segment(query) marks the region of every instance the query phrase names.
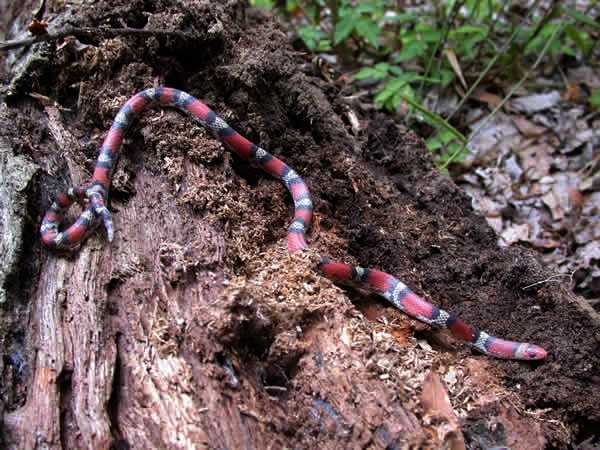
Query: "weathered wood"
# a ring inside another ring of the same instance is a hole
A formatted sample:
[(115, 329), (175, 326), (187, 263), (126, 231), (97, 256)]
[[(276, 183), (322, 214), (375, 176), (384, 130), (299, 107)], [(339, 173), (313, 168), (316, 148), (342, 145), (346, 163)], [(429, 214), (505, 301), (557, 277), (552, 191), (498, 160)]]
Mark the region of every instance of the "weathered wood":
[(21, 155), (14, 155), (11, 147), (7, 140), (0, 138), (0, 228), (3, 232), (0, 236), (0, 305), (8, 300), (10, 289), (9, 283), (15, 283), (15, 277), (18, 277), (18, 266), (23, 248), (23, 230), (26, 220), (28, 196), (28, 191), (37, 168), (31, 160)]

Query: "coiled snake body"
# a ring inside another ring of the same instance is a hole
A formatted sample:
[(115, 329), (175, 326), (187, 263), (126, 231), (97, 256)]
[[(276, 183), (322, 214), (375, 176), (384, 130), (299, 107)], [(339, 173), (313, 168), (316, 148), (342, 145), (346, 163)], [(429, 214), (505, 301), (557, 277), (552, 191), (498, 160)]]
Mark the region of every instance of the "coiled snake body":
[[(281, 180), (290, 192), (294, 202), (294, 218), (288, 229), (287, 246), (290, 252), (299, 251), (307, 247), (305, 235), (312, 219), (313, 205), (309, 191), (302, 178), (284, 162), (240, 135), (203, 103), (185, 92), (165, 87), (144, 90), (130, 98), (117, 114), (100, 150), (91, 183), (87, 188), (72, 188), (66, 193), (59, 194), (44, 216), (40, 230), (43, 243), (48, 247), (59, 249), (70, 248), (81, 242), (92, 229), (96, 219), (101, 219), (106, 229), (109, 242), (113, 240), (114, 230), (111, 214), (106, 206), (112, 171), (120, 151), (124, 134), (139, 113), (151, 106), (174, 107), (191, 115), (196, 121), (209, 130), (230, 149), (242, 158), (257, 165), (269, 174)], [(448, 328), (455, 337), (468, 343), (479, 351), (498, 358), (532, 360), (545, 358), (548, 352), (534, 344), (509, 341), (494, 337), (469, 325), (460, 319), (420, 298), (398, 279), (382, 271), (354, 266), (322, 258), (318, 268), (322, 274), (333, 280), (350, 281), (376, 292), (408, 315), (430, 325)], [(59, 228), (66, 211), (75, 200), (85, 205), (85, 209), (73, 225), (60, 233)]]

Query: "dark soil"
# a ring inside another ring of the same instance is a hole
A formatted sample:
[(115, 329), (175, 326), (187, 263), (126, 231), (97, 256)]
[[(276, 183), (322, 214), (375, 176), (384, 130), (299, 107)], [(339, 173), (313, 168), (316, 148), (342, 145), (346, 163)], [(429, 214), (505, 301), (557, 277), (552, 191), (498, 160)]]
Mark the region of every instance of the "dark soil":
[[(139, 333), (152, 342), (160, 358), (176, 357), (186, 365), (184, 380), (166, 382), (163, 393), (176, 388), (190, 394), (197, 432), (185, 434), (214, 448), (258, 446), (306, 448), (437, 446), (417, 402), (419, 387), (426, 370), (462, 367), (476, 382), (460, 381), (472, 398), (450, 391), (454, 406), (464, 401), (463, 432), (471, 448), (506, 444), (509, 433), (483, 426), (513, 399), (522, 422), (534, 421), (546, 447), (565, 448), (592, 435), (600, 424), (600, 320), (567, 290), (550, 283), (525, 288), (549, 276), (532, 253), (522, 248), (498, 249), (493, 231), (472, 209), (465, 193), (436, 170), (420, 138), (384, 115), (357, 111), (365, 130), (355, 137), (347, 120), (342, 88), (300, 71), (306, 59), (290, 49), (283, 31), (266, 15), (248, 12), (241, 2), (188, 2), (185, 8), (173, 0), (121, 0), (88, 5), (65, 17), (79, 25), (172, 29), (195, 33), (196, 39), (126, 37), (44, 44), (43, 61), (10, 85), (2, 132), (17, 154), (26, 155), (41, 167), (30, 196), (30, 242), (20, 270), (33, 282), (13, 288), (12, 298), (32, 309), (36, 288), (57, 257), (41, 248), (33, 233), (53, 194), (79, 173), (83, 182), (93, 169), (98, 145), (120, 105), (137, 91), (155, 85), (170, 85), (203, 99), (241, 133), (283, 159), (306, 179), (316, 206), (316, 218), (310, 237), (311, 249), (332, 258), (379, 268), (399, 277), (420, 294), (494, 335), (537, 343), (552, 352), (547, 361), (532, 363), (491, 360), (408, 318), (376, 298), (337, 288), (313, 272), (314, 254), (289, 256), (282, 249), (292, 204), (282, 185), (232, 156), (189, 119), (174, 111), (148, 112), (130, 131), (110, 195), (119, 233), (110, 250), (101, 233), (87, 242), (99, 256), (101, 345), (116, 345), (114, 383), (109, 400), (112, 445), (124, 445), (137, 435), (140, 445), (165, 446), (169, 442), (155, 422), (134, 417), (138, 408), (158, 408), (151, 398), (140, 400), (142, 374), (134, 370), (144, 354)], [(12, 412), (24, 405), (29, 380), (14, 361), (27, 352), (31, 368), (34, 342), (28, 335), (28, 323), (3, 319), (4, 360), (1, 411)], [(27, 95), (31, 92), (49, 97), (63, 107), (62, 120), (79, 147), (62, 149), (52, 137), (42, 105)], [(474, 361), (479, 361), (505, 394), (496, 396), (494, 405), (477, 403), (493, 389), (477, 378)], [(68, 402), (63, 407), (63, 430), (80, 427)], [(76, 433), (60, 440), (66, 448), (77, 447)], [(15, 300), (4, 307), (6, 318), (16, 310)], [(155, 414), (166, 414), (174, 408), (165, 402)], [(235, 435), (238, 427), (251, 429), (252, 436)], [(137, 420), (144, 424), (134, 432), (127, 427)], [(159, 310), (160, 320), (148, 319)], [(70, 375), (61, 382), (75, 383)]]

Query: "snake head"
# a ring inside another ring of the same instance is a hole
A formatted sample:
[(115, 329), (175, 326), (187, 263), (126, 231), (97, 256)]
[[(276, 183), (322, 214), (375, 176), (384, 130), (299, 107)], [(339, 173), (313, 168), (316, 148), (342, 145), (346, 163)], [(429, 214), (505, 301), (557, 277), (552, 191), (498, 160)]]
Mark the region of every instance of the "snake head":
[(518, 349), (517, 354), (518, 359), (529, 360), (538, 360), (545, 359), (548, 355), (547, 351), (541, 347), (534, 344), (527, 344)]

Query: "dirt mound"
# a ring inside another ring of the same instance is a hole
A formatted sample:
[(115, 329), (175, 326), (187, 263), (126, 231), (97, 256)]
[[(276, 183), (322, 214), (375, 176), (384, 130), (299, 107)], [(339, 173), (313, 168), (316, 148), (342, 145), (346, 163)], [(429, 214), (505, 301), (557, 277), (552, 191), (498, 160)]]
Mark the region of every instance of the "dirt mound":
[[(72, 11), (57, 8), (55, 24), (181, 30), (193, 38), (157, 36), (74, 39), (40, 45), (34, 58), (10, 67), (9, 97), (0, 117), (7, 157), (26, 157), (40, 168), (29, 198), (29, 218), (17, 271), (33, 282), (6, 286), (8, 298), (1, 328), (4, 345), (2, 403), (7, 440), (27, 447), (33, 438), (16, 434), (25, 417), (53, 448), (105, 447), (110, 446), (189, 448), (203, 444), (212, 448), (362, 448), (439, 447), (445, 439), (442, 424), (419, 404), (422, 381), (431, 369), (443, 376), (470, 449), (509, 445), (513, 448), (560, 447), (590, 437), (600, 418), (600, 324), (594, 313), (565, 289), (541, 282), (548, 274), (527, 249), (498, 250), (495, 235), (482, 218), (473, 213), (467, 196), (436, 170), (420, 139), (385, 116), (358, 111), (363, 129), (357, 137), (345, 117), (350, 104), (340, 88), (301, 72), (306, 60), (288, 46), (285, 33), (267, 16), (246, 11), (243, 2), (126, 1), (101, 2)], [(289, 256), (283, 246), (293, 204), (282, 185), (224, 150), (207, 132), (176, 111), (146, 112), (129, 132), (111, 190), (111, 207), (116, 217), (117, 239), (110, 246), (98, 232), (73, 256), (59, 257), (42, 249), (35, 230), (53, 192), (89, 178), (100, 142), (119, 107), (135, 92), (154, 85), (170, 85), (203, 99), (241, 133), (283, 159), (304, 177), (312, 193), (317, 213), (310, 236), (311, 252)], [(420, 294), (492, 334), (542, 345), (552, 353), (545, 362), (526, 363), (491, 360), (408, 318), (377, 298), (337, 287), (314, 272), (316, 253), (384, 270), (397, 276)], [(57, 101), (40, 104), (30, 93)], [(41, 398), (50, 406), (38, 415)]]

